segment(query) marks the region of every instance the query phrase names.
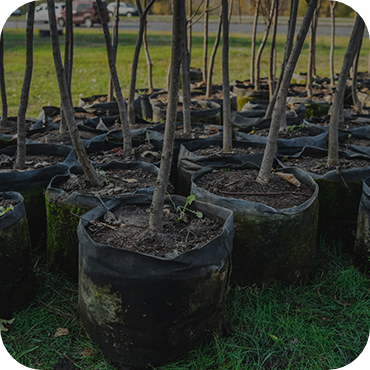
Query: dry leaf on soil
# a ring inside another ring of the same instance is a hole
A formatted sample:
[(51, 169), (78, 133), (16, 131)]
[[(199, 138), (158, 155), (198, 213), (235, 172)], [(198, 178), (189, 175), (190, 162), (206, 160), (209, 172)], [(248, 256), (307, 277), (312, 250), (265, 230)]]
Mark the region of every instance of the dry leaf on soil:
[(57, 329), (54, 335), (55, 338), (62, 336), (65, 336), (69, 334), (69, 330), (66, 328), (57, 328)]

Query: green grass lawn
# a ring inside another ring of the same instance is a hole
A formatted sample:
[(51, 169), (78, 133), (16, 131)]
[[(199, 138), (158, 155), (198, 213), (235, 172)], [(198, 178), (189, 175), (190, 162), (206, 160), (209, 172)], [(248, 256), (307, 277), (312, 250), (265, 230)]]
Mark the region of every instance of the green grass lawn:
[[(340, 246), (321, 244), (314, 269), (310, 278), (303, 282), (288, 286), (241, 287), (233, 286), (229, 293), (227, 303), (226, 325), (216, 330), (212, 337), (205, 343), (201, 344), (180, 361), (156, 369), (159, 370), (253, 370), (262, 369), (327, 370), (342, 367), (354, 360), (364, 349), (369, 335), (370, 321), (370, 280), (354, 268), (351, 257), (342, 252)], [(101, 353), (91, 341), (78, 319), (77, 286), (64, 278), (47, 272), (40, 260), (36, 268), (41, 285), (37, 297), (30, 307), (13, 315), (15, 319), (10, 331), (2, 333), (2, 338), (9, 353), (22, 364), (37, 369), (53, 369), (56, 363), (73, 363), (76, 369), (100, 370), (104, 369), (115, 370), (105, 360)], [(68, 329), (69, 334), (55, 338), (54, 335), (59, 327)]]
[[(75, 28), (74, 62), (72, 88), (73, 104), (77, 105), (80, 96), (86, 97), (96, 94), (107, 94), (109, 73), (103, 35), (101, 29), (95, 29), (87, 31), (82, 28)], [(53, 62), (50, 39), (39, 37), (35, 30), (34, 49), (34, 68), (27, 117), (36, 117), (43, 106), (48, 105), (60, 106), (60, 102)], [(9, 117), (17, 114), (25, 66), (25, 31), (21, 29), (4, 29), (6, 86), (9, 109)], [(153, 64), (154, 85), (158, 88), (166, 88), (166, 73), (169, 62), (170, 54), (171, 36), (170, 32), (149, 32), (148, 37), (151, 57)], [(230, 82), (236, 79), (241, 80), (249, 78), (250, 62), (250, 35), (230, 34)], [(120, 44), (118, 49), (117, 68), (122, 88), (125, 94), (129, 86), (132, 57), (136, 40), (136, 32), (121, 31), (119, 37)], [(330, 41), (329, 37), (318, 36), (317, 41), (316, 58), (317, 72), (319, 76), (329, 76), (329, 57)], [(198, 68), (202, 67), (202, 34), (194, 33), (191, 65)], [(145, 58), (142, 50), (140, 57), (138, 72), (137, 89), (147, 88), (147, 70)], [(347, 38), (337, 37), (335, 53), (336, 58), (335, 71), (339, 73), (343, 56), (348, 42)], [(359, 71), (367, 71), (369, 48), (369, 40), (364, 39), (359, 67)], [(296, 70), (304, 73), (307, 69), (308, 44), (305, 45)], [(221, 48), (216, 58), (213, 83), (221, 83)], [(283, 54), (285, 39), (284, 35), (279, 35), (277, 41), (277, 72)], [(262, 57), (261, 72), (261, 77), (267, 77), (269, 54), (269, 43)], [(211, 33), (209, 54), (212, 50), (215, 35)], [(63, 50), (65, 36), (60, 36), (60, 41)]]

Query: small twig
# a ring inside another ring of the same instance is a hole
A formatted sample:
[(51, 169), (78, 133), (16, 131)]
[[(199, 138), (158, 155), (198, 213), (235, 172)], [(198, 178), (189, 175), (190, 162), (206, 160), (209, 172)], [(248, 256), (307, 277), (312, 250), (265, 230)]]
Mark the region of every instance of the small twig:
[(71, 214), (92, 225), (101, 226), (106, 227), (112, 230), (116, 230), (117, 227), (109, 225), (109, 224), (99, 221), (91, 221), (84, 218), (83, 217), (76, 214), (72, 212), (70, 212)]
[(96, 196), (107, 211), (109, 211), (108, 207), (106, 206), (104, 202), (98, 194), (97, 196)]

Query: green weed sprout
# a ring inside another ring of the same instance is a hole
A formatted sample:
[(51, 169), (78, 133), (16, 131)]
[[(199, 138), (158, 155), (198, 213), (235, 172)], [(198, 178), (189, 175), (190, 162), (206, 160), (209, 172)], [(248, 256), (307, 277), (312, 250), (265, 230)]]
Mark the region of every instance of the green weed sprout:
[(1, 217), (7, 213), (8, 212), (14, 210), (14, 208), (12, 205), (10, 206), (5, 209), (4, 207), (0, 206), (0, 217)]
[[(194, 196), (196, 195), (189, 195), (187, 198), (187, 199), (184, 206), (180, 206), (176, 207), (176, 211), (180, 214), (176, 221), (179, 222), (183, 219), (184, 216), (186, 211), (187, 211), (194, 214), (196, 217), (200, 219), (203, 218), (203, 213), (200, 211), (195, 211), (187, 208), (188, 206), (192, 204), (196, 197)], [(167, 193), (169, 198), (169, 199), (175, 208), (175, 205), (169, 193)]]

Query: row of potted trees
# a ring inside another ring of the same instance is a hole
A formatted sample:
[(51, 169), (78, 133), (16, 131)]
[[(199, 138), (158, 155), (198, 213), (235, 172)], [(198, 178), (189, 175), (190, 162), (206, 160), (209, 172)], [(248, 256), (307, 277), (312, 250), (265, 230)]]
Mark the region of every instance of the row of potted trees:
[[(6, 208), (0, 219), (1, 233), (9, 232), (8, 245), (1, 252), (1, 263), (7, 263), (11, 250), (23, 270), (18, 275), (14, 266), (3, 278), (10, 283), (15, 274), (18, 278), (7, 293), (16, 299), (15, 291), (30, 291), (30, 297), (22, 296), (27, 302), (6, 303), (0, 315), (10, 316), (14, 309), (29, 302), (33, 291), (29, 286), (35, 280), (32, 276), (30, 239), (33, 245), (40, 245), (40, 234), (29, 238), (28, 230), (34, 230), (32, 223), (40, 219), (44, 220), (48, 261), (51, 267), (63, 270), (79, 280), (79, 302), (81, 319), (90, 335), (111, 362), (122, 367), (139, 368), (166, 363), (183, 355), (217, 326), (223, 318), (224, 304), (230, 280), (242, 285), (269, 283), (273, 281), (291, 283), (306, 276), (314, 263), (318, 224), (335, 225), (342, 215), (349, 221), (349, 213), (339, 208), (347, 195), (353, 196), (349, 202), (353, 206), (356, 220), (362, 182), (369, 175), (364, 168), (359, 178), (336, 169), (324, 176), (314, 176), (306, 171), (285, 165), (283, 161), (309, 150), (327, 154), (326, 149), (307, 145), (300, 152), (287, 142), (277, 141), (280, 122), (284, 120), (286, 100), (296, 62), (316, 6), (314, 0), (308, 2), (306, 14), (281, 83), (274, 112), (268, 124), (270, 130), (267, 140), (258, 142), (242, 136), (243, 140), (232, 141), (239, 136), (232, 129), (228, 76), (224, 73), (222, 123), (218, 140), (204, 140), (180, 145), (176, 167), (173, 158), (178, 106), (178, 91), (185, 19), (184, 2), (174, 0), (173, 15), (173, 39), (164, 133), (160, 146), (160, 167), (144, 163), (135, 163), (135, 170), (155, 175), (150, 186), (141, 187), (132, 172), (129, 176), (118, 174), (119, 181), (138, 185), (125, 193), (114, 183), (115, 171), (124, 169), (131, 171), (134, 164), (129, 162), (112, 162), (107, 166), (94, 163), (88, 157), (89, 149), (99, 146), (96, 139), (83, 143), (77, 129), (74, 110), (69, 100), (61, 63), (56, 24), (50, 22), (54, 57), (64, 112), (74, 150), (69, 146), (48, 145), (54, 153), (58, 150), (64, 159), (62, 163), (39, 170), (20, 172), (11, 171), (0, 174), (0, 199), (14, 199), (14, 210)], [(283, 198), (307, 191), (303, 200), (277, 207), (244, 197), (258, 194), (244, 194), (248, 188), (229, 190), (228, 186), (240, 184), (243, 172), (254, 171), (265, 196), (272, 195)], [(368, 252), (369, 213), (367, 209), (369, 184), (367, 179), (364, 183), (359, 216), (356, 248), (364, 261)], [(166, 240), (168, 251), (162, 255), (156, 255), (158, 237), (165, 234), (168, 227), (166, 214), (174, 215), (169, 224), (181, 225), (177, 240)], [(136, 234), (144, 237), (144, 243), (156, 246), (150, 251), (125, 249), (125, 235), (131, 226), (137, 226)], [(76, 179), (82, 175), (95, 189), (87, 196), (75, 191), (68, 195), (61, 185), (67, 182), (77, 182), (77, 189), (82, 186)], [(204, 229), (217, 231), (188, 250), (181, 252), (182, 245), (204, 233)], [(212, 144), (223, 147), (223, 155), (198, 155), (195, 150), (209, 148)], [(227, 39), (228, 1), (221, 1), (225, 43)], [(47, 218), (36, 215), (37, 209), (31, 203), (41, 198), (43, 204), (45, 187), (46, 209), (41, 206), (40, 214), (47, 213)], [(130, 157), (128, 150), (124, 129), (121, 138), (125, 158)], [(277, 191), (266, 186), (273, 176), (281, 187)], [(12, 245), (24, 236), (19, 242), (24, 260)], [(175, 195), (169, 185), (170, 177), (174, 182), (176, 192), (186, 196)], [(244, 118), (253, 119), (253, 109), (247, 110)], [(14, 146), (2, 149), (2, 154), (9, 155)], [(17, 224), (23, 226), (23, 231), (10, 231)], [(209, 187), (221, 181), (222, 190)], [(221, 180), (233, 177), (237, 179), (225, 184)], [(29, 143), (27, 148), (36, 148), (42, 145)], [(343, 97), (338, 93), (335, 98), (342, 103)], [(356, 18), (356, 26), (361, 27), (361, 20)], [(120, 105), (121, 124), (125, 125)], [(343, 70), (343, 78), (347, 78), (348, 70)], [(134, 211), (139, 212), (139, 217), (133, 218)], [(24, 215), (27, 210), (29, 228)], [(106, 143), (108, 137), (105, 133), (102, 139)], [(52, 13), (53, 1), (48, 1)], [(195, 228), (199, 220), (201, 231)], [(171, 170), (179, 174), (171, 177)], [(37, 184), (31, 186), (33, 176)], [(318, 135), (329, 135), (325, 130)], [(19, 208), (23, 216), (17, 217)], [(116, 240), (124, 246), (116, 246)]]

